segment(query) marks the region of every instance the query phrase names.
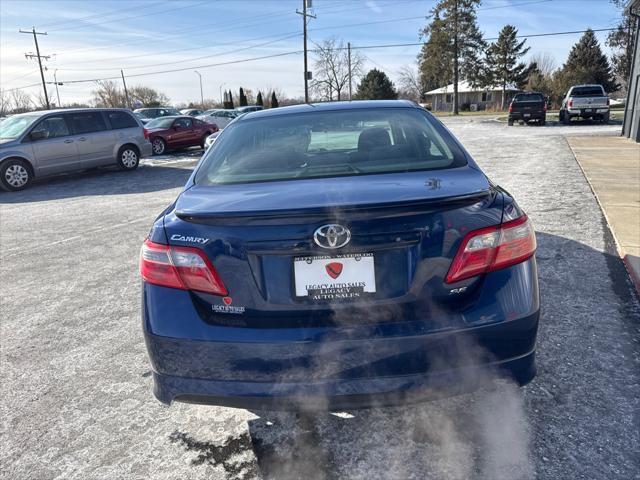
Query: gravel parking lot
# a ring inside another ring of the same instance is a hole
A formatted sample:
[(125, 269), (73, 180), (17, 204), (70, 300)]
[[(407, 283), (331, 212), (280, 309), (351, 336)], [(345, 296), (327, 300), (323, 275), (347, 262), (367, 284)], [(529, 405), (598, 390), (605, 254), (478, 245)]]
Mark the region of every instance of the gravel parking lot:
[(180, 404), (165, 407), (152, 398), (150, 369), (139, 324), (138, 249), (155, 216), (174, 199), (198, 159), (199, 150), (146, 159), (134, 173), (102, 170), (41, 181), (25, 192), (0, 193), (0, 291), (1, 476), (7, 479), (100, 479), (293, 478), (566, 479), (640, 479), (640, 309), (600, 209), (565, 140), (565, 135), (617, 135), (621, 127), (590, 124), (508, 127), (487, 117), (461, 117), (444, 119), (494, 181), (512, 192), (537, 226), (542, 311), (537, 378), (523, 390), (507, 384), (467, 395), (411, 407), (343, 412), (310, 419), (281, 414)]

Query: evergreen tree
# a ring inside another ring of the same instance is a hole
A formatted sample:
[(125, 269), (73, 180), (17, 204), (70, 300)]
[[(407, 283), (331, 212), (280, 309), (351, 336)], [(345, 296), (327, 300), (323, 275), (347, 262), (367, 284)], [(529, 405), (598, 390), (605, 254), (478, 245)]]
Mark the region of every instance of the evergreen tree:
[(263, 106), (264, 106), (262, 95), (260, 91), (259, 91), (257, 95), (256, 104), (256, 105)]
[(602, 51), (598, 41), (592, 29), (588, 29), (577, 43), (572, 47), (567, 60), (558, 74), (557, 78), (558, 82), (558, 87), (562, 92), (566, 92), (571, 85), (580, 84), (599, 84), (603, 86), (606, 92), (613, 92), (619, 89), (620, 85), (617, 84), (612, 73), (612, 69), (606, 56)]
[(248, 105), (247, 98), (242, 87), (240, 87), (239, 92), (239, 105), (242, 106), (246, 106)]
[(452, 60), (451, 56), (446, 54), (450, 47), (449, 42), (449, 34), (438, 14), (435, 14), (429, 28), (429, 36), (428, 41), (423, 44), (418, 59), (421, 81), (426, 91), (430, 91), (453, 83), (453, 73)]
[(486, 46), (477, 23), (476, 10), (481, 0), (439, 0), (431, 12), (432, 21), (420, 33), (428, 39), (423, 48), (419, 60), (424, 82), (428, 84), (438, 83), (438, 87), (453, 83), (454, 92), (453, 113), (457, 115), (459, 110), (458, 82), (463, 78), (473, 85), (479, 85), (482, 81), (483, 70), (480, 55)]
[(369, 99), (373, 100), (380, 99), (396, 99), (398, 95), (392, 82), (384, 72), (376, 69), (372, 69), (363, 77), (357, 89), (356, 96), (357, 99)]
[(278, 99), (277, 99), (275, 91), (272, 92), (271, 101), (271, 108), (278, 108), (279, 106)]
[(530, 50), (530, 47), (524, 47), (526, 39), (518, 42), (517, 38), (518, 30), (513, 26), (507, 25), (502, 28), (496, 41), (489, 46), (486, 53), (486, 61), (485, 72), (483, 83), (486, 86), (500, 86), (502, 90), (501, 108), (504, 109), (506, 100), (506, 86), (509, 84), (515, 84), (518, 88), (522, 89), (527, 82), (529, 74), (529, 69), (525, 63), (517, 61)]
[(614, 75), (621, 84), (624, 90), (627, 91), (630, 77), (631, 63), (633, 59), (633, 50), (635, 43), (635, 35), (637, 35), (637, 30), (635, 27), (635, 19), (626, 7), (628, 0), (611, 0), (612, 3), (621, 10), (622, 19), (614, 31), (609, 32), (606, 43), (613, 51), (612, 58), (612, 70)]
[(228, 93), (229, 101), (229, 109), (234, 109), (233, 95), (230, 89)]

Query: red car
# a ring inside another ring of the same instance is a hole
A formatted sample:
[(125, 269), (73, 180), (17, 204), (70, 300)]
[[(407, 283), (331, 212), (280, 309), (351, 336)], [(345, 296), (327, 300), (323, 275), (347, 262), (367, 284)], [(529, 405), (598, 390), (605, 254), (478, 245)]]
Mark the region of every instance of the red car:
[(219, 130), (217, 125), (187, 116), (168, 116), (151, 120), (145, 125), (144, 129), (145, 137), (149, 139), (152, 145), (152, 150), (154, 155), (160, 155), (171, 149), (195, 146), (200, 146), (204, 149), (206, 137)]

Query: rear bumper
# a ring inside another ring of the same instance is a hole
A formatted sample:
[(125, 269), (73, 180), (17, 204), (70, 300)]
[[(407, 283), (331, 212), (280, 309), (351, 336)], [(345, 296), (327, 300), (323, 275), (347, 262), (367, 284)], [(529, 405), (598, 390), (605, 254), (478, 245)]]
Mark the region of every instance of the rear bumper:
[(603, 116), (609, 113), (611, 109), (604, 107), (599, 108), (597, 107), (592, 108), (570, 109), (569, 108), (568, 113), (571, 117), (591, 118)]
[(335, 342), (292, 343), (268, 342), (248, 344), (186, 340), (146, 334), (146, 341), (154, 369), (154, 393), (157, 399), (166, 404), (177, 401), (245, 408), (279, 410), (358, 408), (416, 402), (471, 391), (498, 377), (510, 377), (520, 384), (527, 384), (535, 375), (535, 345), (539, 316), (537, 312), (518, 319), (461, 330), (391, 338), (384, 337)]
[(519, 112), (513, 112), (509, 114), (509, 120), (519, 121), (520, 120), (537, 120), (546, 119), (546, 113), (542, 112), (532, 112), (527, 114)]
[(297, 383), (239, 382), (192, 379), (154, 373), (154, 396), (166, 405), (173, 401), (260, 410), (290, 410), (294, 411), (311, 410), (331, 410), (369, 408), (418, 403), (472, 391), (498, 378), (508, 378), (523, 386), (533, 379), (536, 373), (535, 350), (523, 356), (494, 363), (471, 366), (440, 372), (370, 379), (362, 379)]
[(152, 155), (152, 146), (150, 142), (146, 141), (140, 145), (140, 155), (142, 158), (151, 157)]

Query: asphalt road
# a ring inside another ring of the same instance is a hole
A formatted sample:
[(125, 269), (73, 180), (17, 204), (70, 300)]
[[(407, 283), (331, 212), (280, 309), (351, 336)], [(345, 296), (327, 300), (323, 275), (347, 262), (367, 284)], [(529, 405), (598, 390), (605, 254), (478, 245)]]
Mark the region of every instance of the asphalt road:
[(506, 383), (476, 393), (417, 406), (327, 414), (311, 419), (291, 415), (179, 404), (167, 408), (152, 398), (150, 372), (140, 326), (137, 263), (139, 246), (157, 213), (173, 200), (199, 156), (197, 151), (146, 160), (136, 172), (98, 171), (46, 180), (21, 193), (0, 193), (0, 475), (6, 479), (201, 479), (299, 478), (488, 479), (640, 479), (640, 310), (598, 205), (567, 144), (564, 135), (619, 134), (620, 126), (582, 125), (511, 128), (482, 116), (444, 119), (494, 181), (511, 191), (533, 220), (538, 233), (542, 309), (537, 378), (522, 390)]

